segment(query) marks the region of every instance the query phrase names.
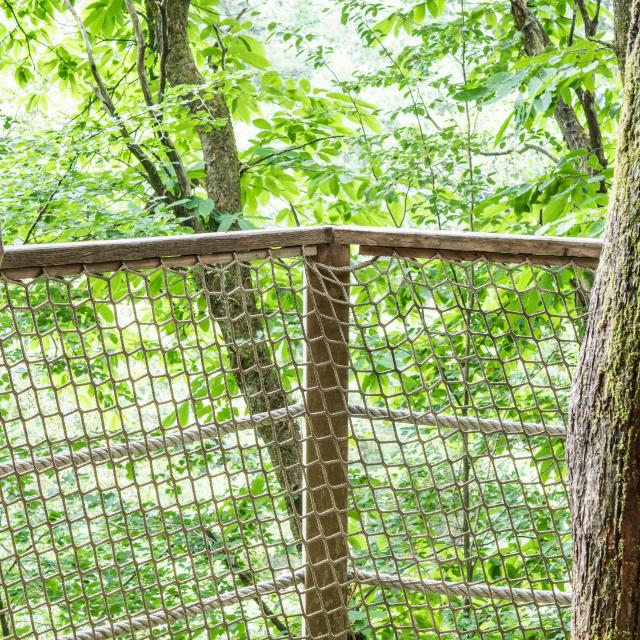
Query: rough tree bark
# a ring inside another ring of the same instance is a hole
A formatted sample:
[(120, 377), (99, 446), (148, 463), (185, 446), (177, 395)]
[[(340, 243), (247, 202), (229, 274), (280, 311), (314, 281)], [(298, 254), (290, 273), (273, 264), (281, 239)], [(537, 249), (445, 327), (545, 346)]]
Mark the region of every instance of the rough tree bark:
[(621, 75), (624, 79), (628, 37), (631, 18), (631, 9), (633, 0), (613, 0), (614, 12), (614, 46)]
[(615, 183), (602, 256), (590, 302), (589, 319), (571, 399), (568, 447), (568, 458), (574, 546), (573, 589), (573, 640), (635, 640), (640, 637), (640, 2), (635, 1), (632, 15), (626, 59), (624, 104), (620, 125)]
[[(241, 211), (240, 166), (232, 122), (224, 94), (220, 91), (202, 90), (204, 80), (193, 58), (188, 37), (188, 17), (190, 0), (167, 0), (165, 15), (161, 14), (156, 4), (155, 18), (158, 22), (158, 33), (166, 36), (166, 53), (165, 66), (167, 82), (174, 87), (186, 86), (190, 109), (195, 116), (203, 119), (203, 125), (198, 130), (206, 173), (206, 190), (218, 213), (236, 214)], [(230, 355), (234, 374), (252, 413), (269, 411), (287, 405), (287, 395), (281, 385), (277, 366), (273, 359), (267, 342), (257, 337), (264, 334), (249, 271), (245, 269), (221, 269), (205, 275), (209, 309), (221, 333)], [(298, 517), (301, 510), (301, 453), (299, 447), (300, 440), (296, 423), (286, 420), (274, 425), (262, 425), (257, 429), (266, 444), (281, 487), (287, 493), (293, 533), (299, 539), (300, 534)], [(192, 223), (196, 231), (204, 230), (195, 219)]]

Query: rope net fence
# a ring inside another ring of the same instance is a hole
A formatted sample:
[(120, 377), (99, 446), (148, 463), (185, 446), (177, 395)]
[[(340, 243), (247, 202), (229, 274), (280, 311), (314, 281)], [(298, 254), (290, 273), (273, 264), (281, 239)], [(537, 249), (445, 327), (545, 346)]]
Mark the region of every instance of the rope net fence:
[(533, 639), (569, 637), (571, 536), (565, 481), (564, 442), (568, 394), (585, 319), (592, 270), (569, 262), (554, 266), (469, 259), (350, 256), (348, 247), (322, 246), (216, 260), (203, 256), (142, 266), (125, 262), (104, 273), (83, 266), (70, 275), (3, 276), (0, 282), (0, 638), (64, 639), (145, 638), (316, 638)]

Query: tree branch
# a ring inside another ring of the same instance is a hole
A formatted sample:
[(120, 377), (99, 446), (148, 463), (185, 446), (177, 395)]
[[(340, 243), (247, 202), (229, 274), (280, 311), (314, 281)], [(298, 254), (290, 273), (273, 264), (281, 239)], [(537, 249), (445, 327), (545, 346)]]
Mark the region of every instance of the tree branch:
[[(577, 88), (576, 93), (582, 105), (587, 123), (591, 150), (596, 156), (601, 166), (606, 167), (609, 163), (604, 153), (602, 136), (594, 96), (592, 92), (582, 88)], [(593, 20), (589, 16), (585, 0), (574, 0), (574, 6), (577, 6), (580, 11), (584, 25), (584, 31), (587, 39), (594, 38), (597, 31), (601, 0), (597, 1), (595, 14)], [(600, 184), (600, 190), (606, 193), (606, 185), (603, 179)]]
[(326, 140), (347, 138), (347, 135), (331, 135), (314, 139), (298, 145), (292, 146), (282, 150), (267, 155), (252, 163), (243, 165), (240, 171), (241, 175), (245, 173), (254, 167), (268, 160), (288, 153)]
[(136, 65), (140, 86), (147, 106), (153, 106), (153, 100), (144, 64), (145, 60), (146, 42), (140, 24), (135, 7), (132, 0), (124, 0), (129, 14), (136, 41)]
[(585, 33), (587, 37), (593, 37), (597, 30), (601, 0), (597, 0), (596, 11), (593, 19), (590, 18), (586, 4), (584, 0), (574, 0), (574, 7), (578, 7), (584, 24)]
[(604, 153), (602, 136), (595, 102), (595, 98), (592, 92), (582, 88), (577, 88), (576, 93), (582, 105), (587, 123), (589, 135), (591, 151), (595, 154), (600, 164), (604, 169), (608, 164), (608, 160)]
[(216, 37), (218, 43), (221, 51), (221, 58), (220, 65), (223, 70), (225, 69), (226, 62), (227, 48), (223, 42), (222, 35), (218, 26), (214, 23), (211, 24), (214, 30)]
[(127, 148), (143, 167), (149, 183), (152, 188), (157, 195), (172, 201), (176, 199), (166, 187), (156, 167), (143, 150), (132, 138), (124, 123), (118, 114), (114, 104), (97, 67), (87, 30), (84, 24), (75, 9), (70, 0), (64, 0), (65, 5), (75, 20), (82, 37), (88, 62), (96, 87), (98, 96), (106, 112), (114, 119)]
[(159, 0), (158, 5), (157, 19), (159, 26), (159, 41), (160, 61), (159, 65), (160, 69), (158, 95), (157, 102), (160, 103), (163, 101), (167, 80), (166, 67), (168, 48), (167, 44), (168, 40), (167, 21), (166, 0)]
[[(554, 116), (569, 150), (574, 151), (585, 150), (595, 154), (602, 167), (607, 167), (607, 159), (604, 154), (602, 136), (598, 120), (594, 96), (585, 89), (578, 89), (577, 94), (584, 110), (588, 129), (588, 135), (578, 118), (576, 112), (572, 106), (559, 97), (556, 102)], [(526, 0), (511, 0), (511, 9), (517, 29), (523, 34), (523, 40), (526, 52), (530, 56), (535, 56), (543, 52), (551, 42), (542, 25), (534, 14), (529, 8)], [(575, 4), (581, 12), (587, 37), (592, 37), (597, 29), (600, 5), (599, 0), (595, 16), (592, 20), (588, 14), (586, 6), (583, 0), (575, 0)], [(606, 190), (605, 181), (601, 180), (601, 190)]]
[(557, 165), (561, 160), (543, 147), (539, 145), (531, 143), (524, 143), (522, 147), (518, 148), (512, 148), (503, 150), (491, 151), (477, 151), (478, 154), (484, 156), (500, 156), (509, 155), (515, 153), (521, 154), (529, 150), (535, 151), (547, 157)]
[[(214, 548), (220, 546), (227, 566), (232, 574), (237, 576), (244, 587), (253, 586), (254, 582), (249, 571), (241, 570), (235, 563), (229, 551), (223, 543), (219, 544), (215, 535), (210, 529), (205, 529), (205, 536), (213, 543)], [(259, 595), (255, 595), (251, 597), (259, 607), (267, 620), (269, 620), (280, 633), (288, 634), (289, 632), (287, 625), (281, 621), (277, 615)]]
[(31, 38), (22, 25), (18, 17), (12, 4), (7, 0), (3, 0), (4, 4), (9, 10), (15, 22), (17, 28), (24, 36), (27, 49), (28, 56), (34, 69), (37, 69), (37, 66), (33, 58), (30, 43)]
[(36, 218), (29, 228), (24, 238), (23, 243), (28, 244), (42, 218), (48, 210), (52, 201), (59, 191), (62, 184), (72, 170), (80, 155), (76, 154), (72, 159), (63, 175), (58, 179), (54, 187), (50, 193), (46, 201), (40, 208), (37, 213)]
[(157, 126), (157, 137), (166, 149), (167, 155), (176, 173), (180, 187), (180, 198), (187, 198), (191, 196), (191, 187), (186, 170), (176, 148), (162, 124), (162, 117), (154, 107), (154, 103), (144, 64), (145, 60), (146, 43), (136, 11), (133, 0), (125, 0), (136, 39), (136, 65), (139, 81), (146, 105), (149, 107)]

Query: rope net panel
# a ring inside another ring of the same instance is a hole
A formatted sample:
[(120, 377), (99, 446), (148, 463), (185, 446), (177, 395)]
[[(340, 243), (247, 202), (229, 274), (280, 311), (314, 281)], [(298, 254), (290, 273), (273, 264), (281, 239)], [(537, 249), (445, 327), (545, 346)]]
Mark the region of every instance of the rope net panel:
[(233, 258), (221, 265), (203, 261), (141, 269), (125, 263), (114, 272), (39, 277), (0, 281), (0, 417), (0, 637), (52, 639), (155, 638), (466, 638), (567, 638), (569, 630), (571, 544), (563, 457), (567, 401), (593, 273), (571, 264), (560, 266), (388, 257), (329, 267), (302, 251), (295, 257)]

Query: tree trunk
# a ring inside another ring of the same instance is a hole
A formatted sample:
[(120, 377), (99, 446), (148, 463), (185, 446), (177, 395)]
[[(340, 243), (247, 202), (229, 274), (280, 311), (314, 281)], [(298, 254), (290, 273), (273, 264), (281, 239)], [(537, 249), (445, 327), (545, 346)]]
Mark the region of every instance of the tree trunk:
[(625, 66), (627, 51), (629, 30), (631, 18), (631, 7), (634, 0), (614, 0), (613, 4), (614, 8), (614, 46), (621, 75), (623, 79), (625, 75)]
[[(522, 34), (524, 47), (528, 56), (535, 56), (541, 54), (546, 48), (549, 43), (549, 39), (540, 22), (529, 8), (526, 0), (511, 0), (511, 9), (516, 27)], [(555, 105), (554, 116), (569, 151), (591, 150), (590, 140), (581, 124), (573, 107), (565, 102), (562, 98), (558, 98)]]
[(234, 214), (240, 212), (242, 208), (239, 163), (235, 137), (228, 107), (223, 92), (215, 91), (208, 99), (203, 98), (199, 88), (205, 82), (193, 59), (188, 38), (188, 14), (191, 0), (168, 0), (166, 7), (167, 21), (167, 42), (166, 73), (169, 84), (173, 86), (192, 85), (195, 90), (191, 97), (190, 105), (193, 112), (209, 122), (199, 128), (198, 133), (201, 143), (206, 176), (206, 188), (208, 196), (213, 200), (217, 212)]
[(634, 640), (640, 637), (640, 41), (640, 2), (636, 2), (633, 11), (625, 73), (625, 95), (620, 127), (614, 195), (610, 209), (603, 251), (590, 303), (590, 314), (571, 399), (568, 447), (568, 457), (574, 545), (573, 586), (573, 640)]
[[(188, 16), (190, 0), (168, 0), (166, 7), (166, 77), (171, 86), (190, 86), (189, 103), (192, 113), (208, 121), (198, 129), (206, 173), (206, 190), (218, 213), (236, 214), (241, 211), (240, 167), (233, 127), (224, 94), (219, 90), (205, 97), (201, 87), (204, 81), (193, 59), (188, 38)], [(287, 395), (281, 385), (278, 368), (273, 359), (267, 338), (261, 337), (268, 334), (262, 326), (256, 294), (252, 289), (251, 274), (247, 269), (226, 269), (207, 273), (204, 279), (210, 313), (218, 327), (229, 351), (234, 375), (251, 412), (264, 412), (285, 406), (287, 402)], [(289, 498), (290, 524), (295, 537), (299, 540), (299, 516), (301, 509), (301, 459), (299, 429), (293, 421), (286, 420), (276, 425), (261, 425), (257, 430), (265, 442), (281, 486)], [(194, 219), (192, 225), (196, 231), (203, 230), (202, 223)], [(156, 20), (162, 17), (156, 13)]]

